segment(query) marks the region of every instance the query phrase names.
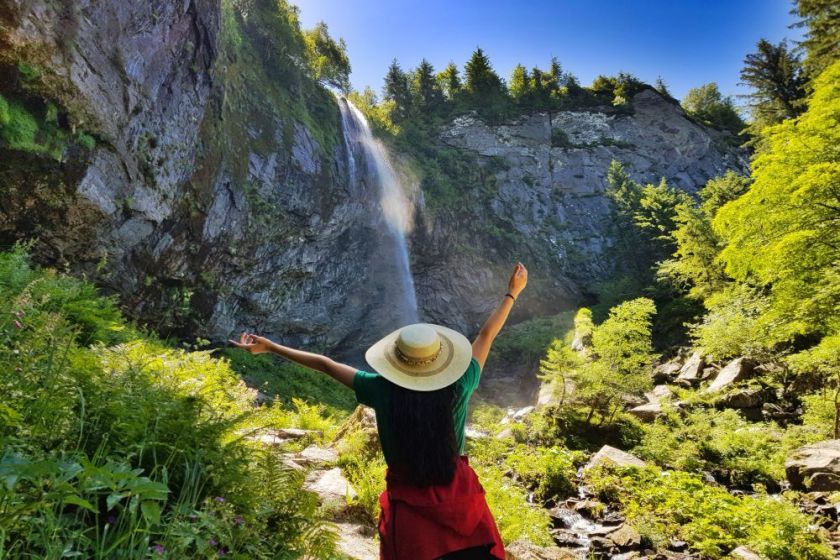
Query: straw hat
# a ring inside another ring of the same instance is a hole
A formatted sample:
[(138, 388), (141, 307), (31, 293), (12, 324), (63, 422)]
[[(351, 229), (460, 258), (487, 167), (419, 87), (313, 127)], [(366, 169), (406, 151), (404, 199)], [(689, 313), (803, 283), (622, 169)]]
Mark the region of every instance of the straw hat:
[(431, 391), (443, 388), (457, 381), (466, 371), (472, 358), (471, 344), (467, 338), (452, 329), (436, 325), (420, 323), (407, 326), (390, 333), (367, 350), (365, 357), (368, 363), (384, 378), (402, 387), (418, 391)]

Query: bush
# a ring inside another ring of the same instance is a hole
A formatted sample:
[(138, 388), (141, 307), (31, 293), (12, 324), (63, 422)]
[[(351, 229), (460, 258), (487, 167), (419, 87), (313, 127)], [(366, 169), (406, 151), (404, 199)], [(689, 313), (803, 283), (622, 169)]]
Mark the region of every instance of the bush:
[(34, 150), (36, 145), (35, 138), (39, 128), (37, 119), (20, 104), (14, 102), (8, 105), (8, 114), (7, 121), (0, 129), (0, 138), (7, 142), (11, 148), (25, 150)]
[(314, 422), (319, 410), (300, 404), (294, 412), (279, 413), (277, 407), (253, 409), (249, 392), (226, 361), (213, 358), (209, 352), (191, 352), (172, 348), (124, 323), (111, 300), (97, 296), (90, 284), (30, 267), (23, 249), (0, 254), (0, 449), (0, 502), (7, 506), (0, 521), (0, 550), (12, 557), (59, 557), (112, 558), (118, 549), (121, 558), (145, 558), (158, 553), (171, 557), (211, 558), (223, 553), (246, 558), (273, 558), (331, 554), (334, 535), (319, 522), (316, 497), (301, 490), (302, 477), (288, 471), (274, 451), (256, 451), (244, 441), (242, 433), (261, 427), (283, 427), (276, 422), (296, 415), (301, 421)]
[(705, 484), (700, 476), (677, 471), (661, 471), (655, 467), (642, 468), (595, 468), (587, 472), (586, 479), (592, 490), (604, 499), (621, 505), (628, 521), (648, 540), (658, 547), (664, 548), (673, 537), (685, 541), (693, 551), (712, 559), (723, 558), (737, 546), (745, 545), (764, 557), (773, 560), (828, 560), (834, 556), (821, 531), (811, 527), (809, 519), (784, 497), (761, 495), (738, 497), (730, 494), (726, 489)]

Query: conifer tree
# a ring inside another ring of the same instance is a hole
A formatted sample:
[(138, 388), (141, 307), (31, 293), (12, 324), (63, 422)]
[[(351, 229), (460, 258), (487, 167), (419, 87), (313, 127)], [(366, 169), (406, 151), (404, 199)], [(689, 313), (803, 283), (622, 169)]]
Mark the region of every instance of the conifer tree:
[(514, 99), (521, 102), (526, 100), (532, 90), (531, 79), (527, 70), (522, 64), (518, 64), (513, 70), (509, 87), (511, 95)]
[(493, 96), (502, 92), (502, 82), (491, 66), (489, 59), (481, 48), (477, 48), (473, 53), (466, 65), (466, 90), (474, 95), (483, 96)]
[(742, 82), (752, 88), (753, 92), (745, 96), (748, 100), (755, 122), (759, 127), (780, 122), (789, 118), (794, 118), (804, 111), (805, 86), (806, 81), (799, 58), (789, 51), (784, 40), (775, 46), (762, 38), (757, 44), (757, 52), (746, 55), (740, 75)]
[(411, 112), (411, 99), (409, 87), (408, 78), (395, 58), (391, 64), (386, 75), (383, 90), (383, 100), (394, 102), (394, 113), (393, 117), (399, 118), (404, 118)]
[(805, 40), (800, 43), (805, 49), (807, 54), (804, 63), (810, 79), (815, 79), (826, 68), (835, 61), (840, 59), (840, 4), (835, 0), (796, 0), (796, 6), (792, 12), (802, 19), (793, 26), (807, 28)]
[(658, 76), (655, 85), (655, 89), (661, 94), (666, 97), (672, 97), (666, 83), (663, 78), (660, 76)]
[(439, 106), (443, 99), (443, 94), (435, 78), (435, 73), (432, 64), (424, 58), (414, 73), (413, 80), (413, 88), (417, 98), (417, 105), (422, 111), (427, 111)]
[(442, 91), (448, 100), (453, 100), (457, 94), (461, 91), (462, 85), (457, 65), (453, 62), (450, 62), (444, 70), (437, 75), (437, 81)]

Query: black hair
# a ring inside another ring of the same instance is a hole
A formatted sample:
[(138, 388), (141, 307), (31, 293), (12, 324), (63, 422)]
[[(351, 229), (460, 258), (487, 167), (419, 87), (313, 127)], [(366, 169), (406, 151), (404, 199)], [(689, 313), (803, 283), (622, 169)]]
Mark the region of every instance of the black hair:
[(394, 435), (395, 451), (395, 469), (407, 483), (417, 486), (445, 485), (450, 483), (454, 475), (458, 453), (455, 435), (453, 410), (455, 401), (455, 383), (442, 389), (425, 392), (411, 390), (392, 384), (391, 403), (389, 414), (390, 426)]

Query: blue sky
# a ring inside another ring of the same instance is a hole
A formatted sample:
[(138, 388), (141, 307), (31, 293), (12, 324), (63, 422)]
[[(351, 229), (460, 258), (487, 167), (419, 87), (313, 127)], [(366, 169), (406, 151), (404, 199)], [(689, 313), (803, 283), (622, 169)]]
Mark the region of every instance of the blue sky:
[(627, 71), (652, 84), (660, 74), (678, 99), (691, 88), (715, 80), (725, 94), (745, 93), (745, 88), (737, 85), (743, 58), (762, 36), (773, 42), (786, 38), (793, 40), (801, 38), (801, 31), (789, 28), (791, 0), (526, 0), (518, 2), (495, 0), (291, 0), (300, 7), (302, 24), (307, 28), (322, 20), (328, 24), (332, 36), (345, 38), (353, 69), (351, 80), (356, 90), (370, 84), (379, 94), (386, 68), (395, 56), (404, 69), (414, 68), (424, 56), (439, 70), (452, 60), (461, 68), (477, 45), (483, 47), (497, 72), (506, 80), (516, 63), (546, 68), (552, 55), (559, 58), (565, 70), (571, 71), (587, 86), (596, 75)]

